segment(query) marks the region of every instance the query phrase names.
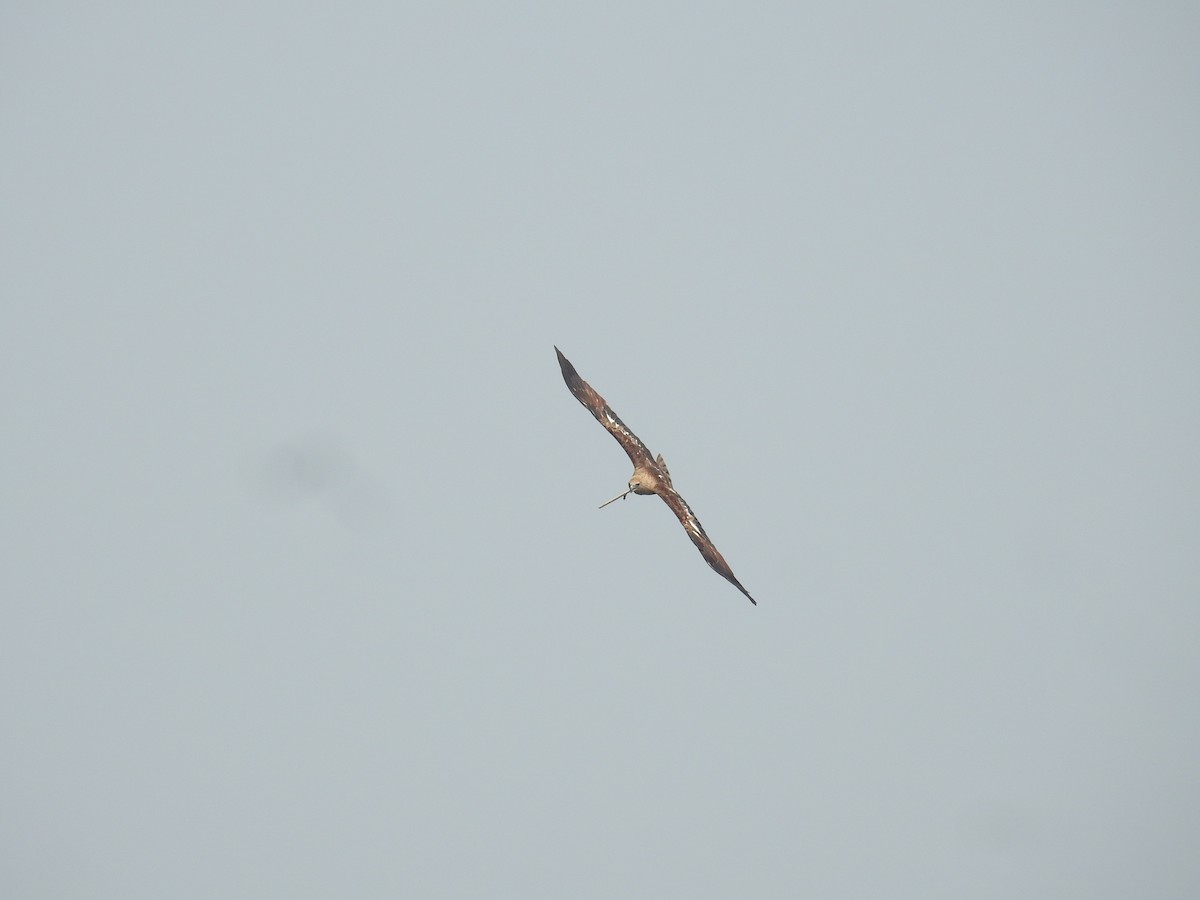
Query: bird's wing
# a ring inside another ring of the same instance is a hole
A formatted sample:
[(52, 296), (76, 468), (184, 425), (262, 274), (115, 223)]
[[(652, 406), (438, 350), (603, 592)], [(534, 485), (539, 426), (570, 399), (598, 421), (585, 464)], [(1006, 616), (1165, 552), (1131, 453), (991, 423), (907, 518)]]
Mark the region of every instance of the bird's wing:
[(621, 445), (635, 466), (653, 464), (653, 458), (648, 448), (620, 419), (604, 400), (588, 383), (583, 380), (568, 359), (555, 347), (564, 380), (570, 391), (614, 437)]
[(756, 606), (756, 602), (735, 576), (728, 564), (709, 538), (695, 514), (683, 498), (673, 487), (667, 486), (665, 490), (660, 490), (659, 495), (680, 521), (688, 535), (710, 567), (736, 587)]

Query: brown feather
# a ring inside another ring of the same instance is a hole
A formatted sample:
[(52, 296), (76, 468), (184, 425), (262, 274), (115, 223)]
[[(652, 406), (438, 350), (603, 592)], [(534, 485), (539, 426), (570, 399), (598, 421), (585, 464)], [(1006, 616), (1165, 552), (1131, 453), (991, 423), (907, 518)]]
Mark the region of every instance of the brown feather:
[(728, 564), (707, 535), (694, 512), (678, 492), (669, 486), (664, 490), (659, 490), (659, 495), (679, 520), (693, 543), (711, 568), (736, 587), (749, 599), (752, 604), (757, 605), (754, 599), (738, 580)]
[(555, 347), (564, 380), (571, 392), (579, 401), (614, 437), (620, 444), (636, 467), (654, 463), (653, 457), (646, 445), (624, 424), (607, 403), (587, 382), (583, 380), (568, 359)]

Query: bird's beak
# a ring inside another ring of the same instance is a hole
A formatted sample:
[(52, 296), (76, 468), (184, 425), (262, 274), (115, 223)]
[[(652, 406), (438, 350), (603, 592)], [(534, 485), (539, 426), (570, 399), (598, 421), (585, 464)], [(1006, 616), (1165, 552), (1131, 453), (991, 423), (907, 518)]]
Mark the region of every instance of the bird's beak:
[(618, 495), (602, 504), (597, 508), (601, 509), (610, 504), (620, 499), (624, 499), (628, 494), (632, 492), (632, 487), (623, 493)]

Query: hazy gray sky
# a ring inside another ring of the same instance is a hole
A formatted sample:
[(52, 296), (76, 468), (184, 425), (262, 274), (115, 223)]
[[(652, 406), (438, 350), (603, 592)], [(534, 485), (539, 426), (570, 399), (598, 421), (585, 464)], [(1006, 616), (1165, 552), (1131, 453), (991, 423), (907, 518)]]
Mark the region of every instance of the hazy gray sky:
[[(1200, 15), (1193, 3), (1003, 4), (340, 4), (9, 4), (0, 16), (0, 350), (4, 403), (0, 667), (0, 892), (7, 898), (587, 897), (1192, 898), (1200, 894), (1200, 563)], [(629, 461), (561, 383), (554, 343), (657, 453), (759, 607), (709, 570), (661, 501), (639, 497), (596, 511), (629, 478)]]

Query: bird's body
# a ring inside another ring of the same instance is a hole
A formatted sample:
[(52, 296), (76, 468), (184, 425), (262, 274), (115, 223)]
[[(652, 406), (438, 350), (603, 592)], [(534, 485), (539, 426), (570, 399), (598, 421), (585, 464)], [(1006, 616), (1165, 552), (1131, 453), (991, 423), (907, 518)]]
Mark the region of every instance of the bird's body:
[(646, 446), (621, 420), (602, 397), (585, 381), (580, 377), (572, 363), (555, 347), (564, 380), (571, 392), (614, 437), (621, 445), (634, 465), (634, 471), (628, 483), (630, 489), (612, 500), (622, 499), (630, 493), (645, 495), (658, 494), (676, 516), (710, 567), (736, 587), (755, 605), (755, 600), (737, 579), (723, 557), (711, 542), (693, 511), (673, 487), (669, 471), (661, 454), (655, 458)]

